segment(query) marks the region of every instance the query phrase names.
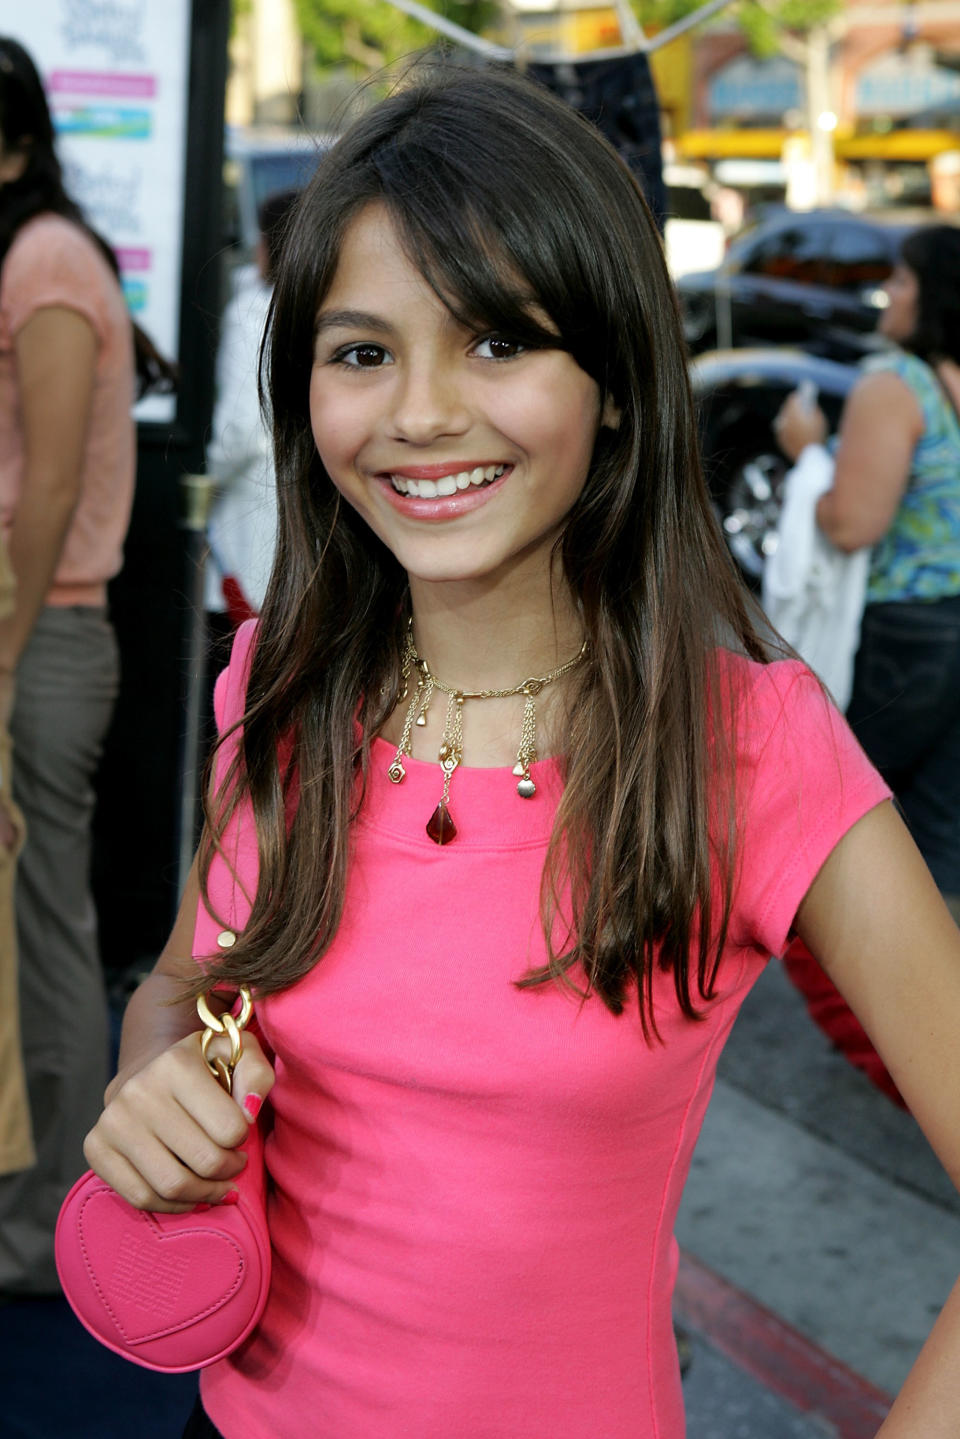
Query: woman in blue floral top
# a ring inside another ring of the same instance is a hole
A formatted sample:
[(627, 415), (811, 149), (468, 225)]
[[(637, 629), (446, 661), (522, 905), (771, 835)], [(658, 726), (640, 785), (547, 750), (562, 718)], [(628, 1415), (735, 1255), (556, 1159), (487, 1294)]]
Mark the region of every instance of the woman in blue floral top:
[[(899, 347), (869, 360), (846, 403), (838, 437), (833, 485), (818, 503), (817, 521), (828, 538), (844, 552), (873, 546), (864, 616), (848, 718), (865, 749), (890, 784), (936, 881), (960, 920), (960, 416), (960, 229), (947, 225), (924, 227), (906, 237), (898, 264), (886, 286), (889, 301), (878, 330)], [(778, 419), (778, 441), (791, 458), (826, 436), (826, 422), (820, 410), (807, 411), (791, 396)]]

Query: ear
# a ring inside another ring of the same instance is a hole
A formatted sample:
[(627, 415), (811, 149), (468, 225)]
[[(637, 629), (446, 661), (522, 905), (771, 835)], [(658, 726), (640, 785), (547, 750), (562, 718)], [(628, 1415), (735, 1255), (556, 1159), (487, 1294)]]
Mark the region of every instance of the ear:
[(609, 394), (604, 402), (600, 420), (601, 428), (609, 428), (616, 431), (619, 427), (621, 416), (621, 411)]

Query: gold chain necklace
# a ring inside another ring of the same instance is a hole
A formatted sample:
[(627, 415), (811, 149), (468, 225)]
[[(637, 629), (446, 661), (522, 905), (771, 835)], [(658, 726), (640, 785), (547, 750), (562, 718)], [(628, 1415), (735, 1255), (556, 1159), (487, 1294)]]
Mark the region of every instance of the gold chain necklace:
[(533, 798), (537, 788), (530, 774), (530, 766), (536, 759), (536, 698), (544, 687), (575, 668), (584, 658), (587, 648), (586, 638), (577, 655), (544, 675), (528, 678), (511, 688), (464, 691), (447, 685), (431, 672), (427, 663), (416, 650), (410, 621), (402, 661), (402, 685), (398, 703), (407, 698), (411, 673), (416, 669), (416, 687), (409, 704), (396, 754), (386, 774), (393, 783), (400, 784), (406, 775), (403, 759), (411, 756), (411, 742), (414, 725), (425, 727), (430, 702), (435, 689), (448, 696), (443, 735), (438, 757), (443, 775), (443, 787), (440, 800), (426, 826), (427, 835), (439, 846), (450, 842), (458, 833), (448, 806), (452, 773), (463, 760), (462, 710), (466, 701), (524, 696), (524, 704), (519, 749), (512, 773), (518, 778), (517, 792), (523, 799)]

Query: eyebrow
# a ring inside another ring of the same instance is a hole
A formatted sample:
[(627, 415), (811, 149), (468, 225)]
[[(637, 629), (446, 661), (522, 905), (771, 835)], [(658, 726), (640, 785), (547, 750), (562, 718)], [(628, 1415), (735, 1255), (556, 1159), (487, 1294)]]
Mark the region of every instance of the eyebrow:
[(390, 333), (392, 328), (386, 320), (372, 313), (350, 309), (331, 310), (318, 313), (315, 328), (315, 335), (319, 335), (328, 330), (338, 328), (359, 329), (384, 334)]

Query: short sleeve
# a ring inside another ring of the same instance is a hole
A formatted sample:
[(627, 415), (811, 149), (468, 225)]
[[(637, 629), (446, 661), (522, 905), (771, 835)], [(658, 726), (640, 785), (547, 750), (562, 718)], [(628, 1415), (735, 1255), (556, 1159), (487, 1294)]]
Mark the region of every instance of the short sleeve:
[(874, 806), (890, 797), (890, 792), (814, 675), (798, 661), (783, 661), (762, 667), (743, 662), (749, 672), (740, 707), (736, 740), (739, 831), (737, 882), (730, 932), (732, 940), (777, 956), (783, 953), (798, 908), (825, 860), (847, 831)]
[(49, 308), (66, 308), (78, 313), (90, 323), (101, 346), (107, 339), (107, 329), (103, 305), (105, 261), (90, 238), (75, 224), (57, 217), (44, 217), (24, 227), (11, 246), (3, 267), (0, 299), (10, 337), (15, 337), (38, 310)]

